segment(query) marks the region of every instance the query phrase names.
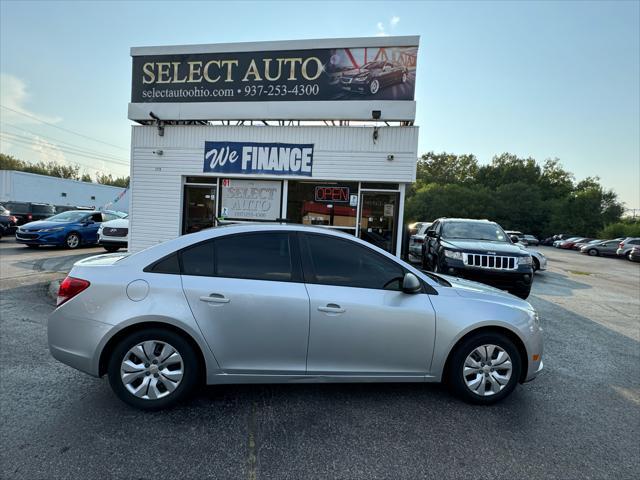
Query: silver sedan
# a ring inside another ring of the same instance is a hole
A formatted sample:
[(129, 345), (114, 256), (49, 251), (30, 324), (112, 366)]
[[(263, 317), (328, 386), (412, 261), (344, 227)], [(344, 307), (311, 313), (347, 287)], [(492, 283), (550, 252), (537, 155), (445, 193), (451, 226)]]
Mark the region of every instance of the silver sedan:
[(145, 409), (165, 408), (186, 397), (200, 381), (209, 384), (307, 382), (447, 382), (455, 393), (466, 401), (481, 404), (495, 403), (510, 394), (517, 384), (531, 380), (542, 370), (542, 338), (538, 315), (529, 303), (497, 289), (456, 278), (422, 272), (386, 252), (347, 234), (323, 228), (287, 225), (242, 225), (220, 227), (183, 236), (134, 254), (116, 254), (93, 257), (77, 262), (60, 287), (57, 305), (48, 322), (49, 348), (55, 359), (96, 377), (107, 375), (115, 394), (128, 404)]

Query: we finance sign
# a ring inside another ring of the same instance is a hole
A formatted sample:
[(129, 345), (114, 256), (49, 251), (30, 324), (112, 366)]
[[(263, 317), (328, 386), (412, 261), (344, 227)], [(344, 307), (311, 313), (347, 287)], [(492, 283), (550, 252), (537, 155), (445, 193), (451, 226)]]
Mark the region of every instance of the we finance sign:
[(203, 172), (230, 174), (249, 174), (307, 176), (312, 177), (314, 144), (257, 143), (235, 142), (205, 142)]

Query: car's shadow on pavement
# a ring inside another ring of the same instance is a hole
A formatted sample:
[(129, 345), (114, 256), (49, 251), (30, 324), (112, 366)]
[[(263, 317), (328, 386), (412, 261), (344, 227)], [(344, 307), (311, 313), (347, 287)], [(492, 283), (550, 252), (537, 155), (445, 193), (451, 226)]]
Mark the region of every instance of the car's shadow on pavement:
[(550, 296), (565, 297), (573, 295), (573, 290), (581, 290), (594, 288), (591, 285), (570, 279), (569, 276), (561, 273), (546, 271), (544, 272), (537, 272), (534, 277), (534, 281), (531, 294), (534, 295), (545, 295)]

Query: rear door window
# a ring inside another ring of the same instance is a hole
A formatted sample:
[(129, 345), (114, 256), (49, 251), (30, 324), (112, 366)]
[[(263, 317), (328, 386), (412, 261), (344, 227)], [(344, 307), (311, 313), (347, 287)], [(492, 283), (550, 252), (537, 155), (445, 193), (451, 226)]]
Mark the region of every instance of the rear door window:
[(265, 232), (267, 233), (232, 235), (216, 239), (214, 251), (215, 257), (215, 275), (219, 277), (277, 281), (296, 281), (297, 277), (292, 260), (292, 252), (290, 235), (286, 232)]

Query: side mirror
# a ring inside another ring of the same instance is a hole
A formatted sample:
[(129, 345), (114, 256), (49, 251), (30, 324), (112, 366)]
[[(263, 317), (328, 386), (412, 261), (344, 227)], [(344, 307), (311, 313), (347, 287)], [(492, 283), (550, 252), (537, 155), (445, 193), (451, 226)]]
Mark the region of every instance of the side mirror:
[(432, 238), (437, 238), (438, 236), (435, 230), (428, 230), (426, 233), (427, 237)]
[(510, 238), (513, 243), (519, 243), (519, 237), (518, 237), (514, 235), (513, 234)]
[(402, 281), (402, 292), (409, 294), (419, 293), (422, 289), (422, 285), (419, 279), (412, 273), (408, 272), (405, 275)]

